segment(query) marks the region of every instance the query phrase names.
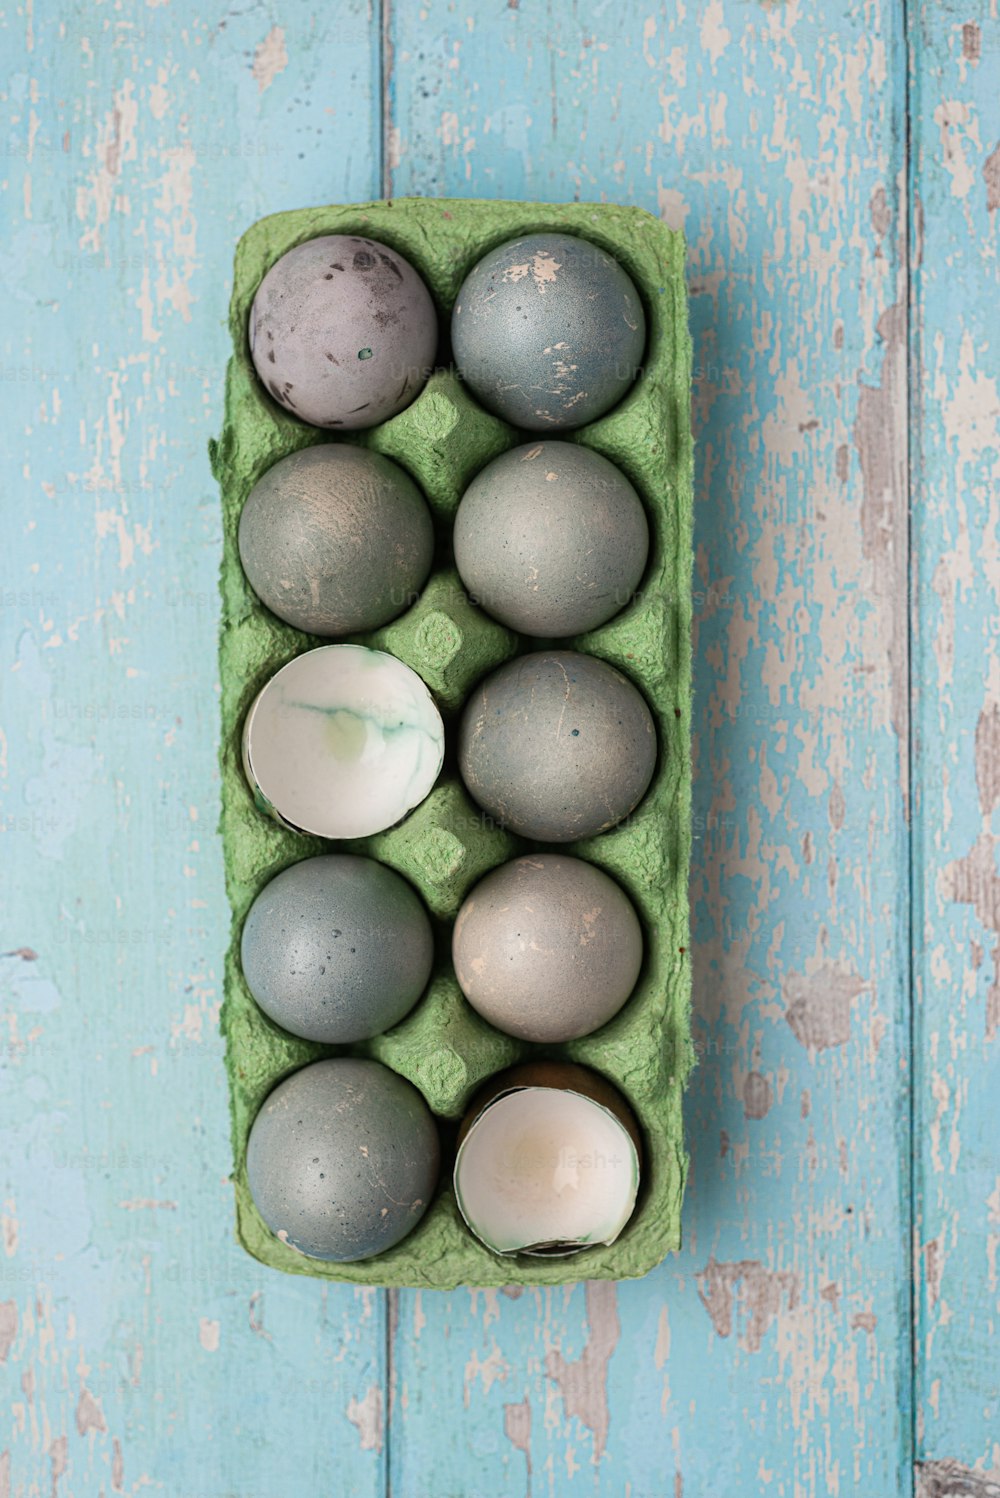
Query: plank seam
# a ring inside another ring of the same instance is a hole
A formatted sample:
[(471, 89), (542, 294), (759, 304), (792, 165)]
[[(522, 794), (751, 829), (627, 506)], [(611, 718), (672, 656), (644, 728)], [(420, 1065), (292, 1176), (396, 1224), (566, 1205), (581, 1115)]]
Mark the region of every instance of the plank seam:
[(915, 316), (915, 266), (911, 261), (915, 241), (911, 231), (915, 209), (916, 178), (913, 151), (913, 98), (911, 88), (912, 19), (909, 0), (901, 0), (902, 55), (904, 184), (902, 261), (905, 293), (906, 384), (904, 417), (906, 433), (906, 505), (905, 528), (906, 566), (906, 706), (908, 809), (904, 830), (907, 867), (907, 910), (906, 1019), (908, 1052), (907, 1163), (907, 1212), (909, 1279), (907, 1306), (909, 1318), (909, 1367), (906, 1435), (910, 1494), (917, 1498), (919, 1478), (917, 1381), (918, 1369), (918, 1244), (916, 1129), (917, 1119), (917, 1033), (916, 1012), (917, 974), (915, 909), (919, 893), (919, 880), (915, 866), (917, 843), (914, 827), (918, 814), (918, 787), (914, 732), (914, 658), (918, 643), (914, 626), (914, 608), (916, 604), (913, 495), (914, 456), (915, 362), (919, 357), (917, 324)]
[(393, 195), (393, 171), (391, 147), (393, 76), (393, 50), (391, 34), (392, 18), (391, 0), (379, 0), (377, 49), (379, 87), (376, 92), (380, 111), (378, 178), (382, 197), (389, 200)]

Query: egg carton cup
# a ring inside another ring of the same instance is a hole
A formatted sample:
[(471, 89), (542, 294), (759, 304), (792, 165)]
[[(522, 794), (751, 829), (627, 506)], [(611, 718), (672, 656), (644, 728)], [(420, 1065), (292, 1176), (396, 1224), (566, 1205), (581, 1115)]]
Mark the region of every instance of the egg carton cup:
[[(230, 1089), (237, 1237), (257, 1260), (290, 1273), (385, 1287), (536, 1285), (642, 1276), (680, 1245), (680, 1213), (687, 1167), (681, 1097), (691, 1065), (689, 925), (692, 446), (690, 423), (691, 344), (688, 330), (683, 236), (639, 208), (602, 204), (557, 205), (416, 198), (290, 211), (260, 220), (242, 237), (236, 251), (224, 425), (210, 452), (223, 499), (224, 547), (221, 575), (221, 826), (232, 927), (221, 1016)], [(641, 376), (612, 413), (572, 433), (544, 434), (590, 447), (622, 468), (643, 499), (650, 526), (650, 556), (640, 587), (624, 611), (595, 631), (557, 643), (601, 658), (623, 671), (641, 691), (656, 721), (659, 760), (648, 793), (625, 822), (602, 834), (551, 850), (585, 857), (617, 880), (633, 900), (644, 929), (645, 955), (636, 990), (616, 1018), (591, 1035), (559, 1046), (532, 1046), (494, 1030), (464, 1000), (450, 960), (451, 928), (460, 905), (478, 878), (515, 855), (538, 848), (491, 821), (466, 793), (454, 758), (459, 713), (475, 683), (507, 659), (540, 647), (488, 618), (466, 595), (449, 556), (452, 520), (466, 485), (489, 460), (538, 434), (519, 432), (480, 407), (447, 362), (449, 316), (462, 279), (484, 254), (513, 237), (548, 231), (581, 235), (615, 256), (636, 283), (647, 317), (647, 344)], [(334, 843), (287, 830), (258, 811), (241, 768), (241, 730), (259, 688), (292, 657), (327, 640), (305, 635), (268, 612), (252, 593), (241, 568), (237, 542), (239, 513), (254, 484), (278, 459), (316, 442), (353, 441), (396, 460), (420, 486), (434, 515), (435, 568), (416, 601), (395, 622), (351, 640), (390, 652), (413, 668), (429, 686), (444, 716), (447, 748), (443, 772), (432, 794), (398, 825), (373, 837)], [(253, 1119), (266, 1096), (286, 1075), (310, 1061), (337, 1054), (376, 1058), (417, 1086), (436, 1118), (442, 1141), (442, 1170), (436, 1197), (413, 1233), (369, 1261), (336, 1264), (305, 1257), (273, 1236), (256, 1210), (246, 1180), (246, 1146)], [(617, 1241), (565, 1258), (498, 1257), (476, 1240), (461, 1220), (451, 1183), (457, 1125), (478, 1087), (511, 1063), (544, 1058), (571, 1060), (594, 1069), (618, 1087), (639, 1120), (644, 1156), (639, 1200), (632, 1219)], [(273, 402), (253, 372), (247, 334), (251, 302), (264, 273), (291, 247), (327, 233), (366, 236), (386, 243), (412, 262), (431, 290), (441, 322), (439, 365), (412, 406), (378, 427), (342, 437), (302, 424)], [(240, 930), (253, 898), (277, 872), (301, 859), (330, 850), (367, 854), (397, 870), (419, 890), (435, 924), (436, 958), (431, 984), (414, 1010), (395, 1029), (362, 1044), (332, 1048), (293, 1037), (269, 1020), (251, 998), (240, 968)]]

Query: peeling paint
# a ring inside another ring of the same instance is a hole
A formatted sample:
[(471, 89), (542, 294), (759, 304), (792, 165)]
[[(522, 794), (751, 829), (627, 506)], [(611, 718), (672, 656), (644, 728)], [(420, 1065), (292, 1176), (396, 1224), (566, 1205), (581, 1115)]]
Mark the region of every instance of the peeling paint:
[(760, 1120), (766, 1117), (772, 1105), (773, 1093), (770, 1081), (758, 1072), (749, 1072), (745, 1080), (743, 1090), (744, 1115), (747, 1119)]
[(275, 24), (255, 50), (252, 71), (259, 93), (265, 92), (272, 84), (277, 76), (287, 68), (289, 60), (285, 40), (285, 30), (280, 26)]
[(567, 1419), (576, 1418), (593, 1433), (593, 1463), (599, 1464), (607, 1444), (609, 1425), (607, 1378), (608, 1365), (618, 1343), (621, 1330), (617, 1307), (617, 1288), (613, 1281), (588, 1282), (585, 1287), (586, 1306), (589, 1331), (587, 1342), (579, 1358), (567, 1361), (559, 1347), (546, 1352), (545, 1371), (560, 1392)]
[(982, 174), (986, 189), (986, 203), (987, 211), (992, 215), (1000, 206), (1000, 142), (986, 159), (982, 168)]
[(697, 1277), (700, 1299), (708, 1313), (718, 1336), (728, 1338), (732, 1331), (734, 1303), (746, 1312), (747, 1320), (740, 1339), (747, 1352), (759, 1352), (765, 1335), (784, 1305), (793, 1312), (800, 1301), (799, 1277), (793, 1272), (768, 1270), (758, 1261), (748, 1260), (721, 1264), (712, 1258)]
[(872, 588), (886, 615), (888, 660), (890, 673), (890, 717), (899, 742), (899, 772), (908, 815), (908, 756), (906, 750), (908, 727), (908, 645), (906, 523), (908, 500), (907, 435), (907, 304), (900, 302), (888, 308), (879, 318), (876, 332), (884, 348), (879, 386), (873, 387), (859, 380), (857, 409), (853, 437), (861, 468), (863, 495), (861, 522), (864, 555), (872, 565)]
[(788, 974), (782, 984), (782, 994), (786, 1004), (785, 1019), (799, 1043), (814, 1052), (848, 1044), (851, 1034), (851, 1011), (855, 1000), (868, 986), (862, 978), (849, 970), (833, 964), (823, 964), (817, 971), (807, 976), (793, 972)]
[(17, 1335), (18, 1327), (18, 1316), (17, 1305), (15, 1301), (11, 1300), (0, 1303), (0, 1363), (6, 1363), (12, 1345)]
[(199, 1343), (203, 1350), (214, 1353), (218, 1351), (220, 1343), (220, 1333), (221, 1329), (219, 1321), (208, 1317), (201, 1317), (199, 1321)]
[(382, 1453), (384, 1441), (383, 1393), (380, 1385), (371, 1385), (360, 1401), (352, 1395), (347, 1408), (347, 1418), (358, 1430), (361, 1450)]
[(517, 1403), (508, 1403), (504, 1405), (504, 1434), (514, 1447), (525, 1455), (527, 1467), (527, 1491), (530, 1496), (532, 1471), (531, 1444), (531, 1406), (529, 1398)]
[(99, 1403), (85, 1386), (80, 1392), (75, 1414), (75, 1419), (77, 1431), (80, 1436), (86, 1435), (88, 1431), (105, 1432), (107, 1428), (102, 1410)]

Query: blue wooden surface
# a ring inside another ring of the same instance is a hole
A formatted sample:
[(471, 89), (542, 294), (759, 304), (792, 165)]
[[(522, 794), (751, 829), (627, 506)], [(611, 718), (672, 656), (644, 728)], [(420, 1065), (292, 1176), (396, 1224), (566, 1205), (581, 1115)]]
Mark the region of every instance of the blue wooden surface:
[(917, 1427), (921, 1453), (933, 1460), (955, 1456), (1000, 1480), (1000, 957), (1000, 876), (997, 865), (1000, 794), (1000, 558), (996, 546), (1000, 493), (1000, 334), (997, 218), (1000, 207), (1000, 28), (984, 14), (923, 5), (915, 11), (911, 58), (914, 127), (912, 176), (920, 213), (919, 240), (914, 246), (912, 455), (915, 549), (913, 572), (917, 636), (913, 660), (915, 800), (915, 1191)]
[[(666, 7), (619, 1), (302, 5), (207, 11), (189, 1), (35, 4), (4, 15), (3, 223), (4, 567), (0, 582), (0, 989), (3, 1155), (0, 1225), (0, 1364), (10, 1428), (0, 1428), (0, 1495), (146, 1493), (189, 1498), (379, 1494), (421, 1498), (610, 1494), (641, 1498), (911, 1494), (916, 1460), (929, 1487), (949, 1459), (1000, 1481), (996, 1338), (1000, 1184), (995, 1145), (998, 766), (996, 240), (1000, 185), (997, 24), (986, 7), (867, 5), (710, 1)], [(217, 1021), (227, 916), (216, 827), (218, 505), (204, 446), (219, 426), (231, 253), (240, 230), (264, 212), (385, 192), (634, 201), (687, 230), (697, 371), (696, 846), (692, 884), (697, 1070), (686, 1110), (693, 1163), (683, 1253), (641, 1282), (541, 1292), (374, 1295), (265, 1272), (233, 1245), (225, 1086)], [(911, 1229), (919, 1280), (911, 1319)]]

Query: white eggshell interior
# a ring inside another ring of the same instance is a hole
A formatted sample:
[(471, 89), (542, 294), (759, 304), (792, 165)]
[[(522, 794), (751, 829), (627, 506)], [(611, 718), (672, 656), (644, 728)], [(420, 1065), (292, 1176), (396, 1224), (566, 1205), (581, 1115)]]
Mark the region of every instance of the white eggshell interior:
[(459, 1206), (472, 1232), (498, 1253), (511, 1253), (541, 1247), (554, 1248), (613, 1243), (634, 1209), (639, 1180), (638, 1159), (633, 1141), (620, 1121), (602, 1105), (578, 1093), (549, 1087), (534, 1087), (511, 1092), (486, 1107), (464, 1139), (456, 1158), (455, 1185)]
[(247, 717), (243, 737), (243, 763), (252, 788), (279, 820), (294, 829), (333, 839), (367, 836), (392, 826), (429, 794), (440, 772), (445, 748), (442, 719), (425, 684), (415, 672), (390, 654), (354, 645), (331, 645), (308, 651), (289, 662), (261, 689)]

